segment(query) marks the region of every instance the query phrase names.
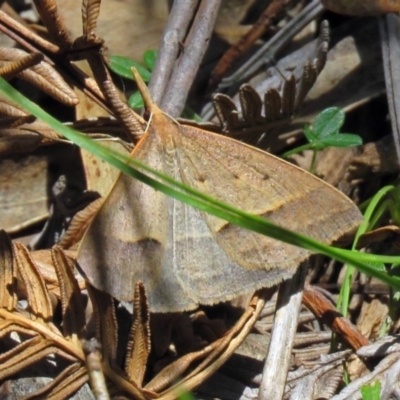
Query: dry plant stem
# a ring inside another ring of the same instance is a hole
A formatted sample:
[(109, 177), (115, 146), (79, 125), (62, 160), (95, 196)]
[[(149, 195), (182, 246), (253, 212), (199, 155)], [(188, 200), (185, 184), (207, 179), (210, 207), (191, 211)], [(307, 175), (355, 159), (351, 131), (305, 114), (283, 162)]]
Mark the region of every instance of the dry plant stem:
[(259, 18), (250, 30), (236, 43), (227, 50), (214, 69), (211, 74), (209, 86), (214, 87), (217, 85), (236, 59), (238, 58), (252, 46), (256, 40), (260, 38), (263, 33), (277, 20), (284, 9), (292, 0), (273, 0)]
[(0, 30), (5, 34), (14, 40), (27, 50), (33, 52), (41, 50), (47, 53), (53, 54), (57, 54), (61, 48), (49, 42), (37, 35), (33, 32), (18, 22), (2, 11), (0, 9)]
[(149, 85), (149, 89), (153, 99), (156, 104), (160, 104), (164, 92), (167, 85), (180, 50), (188, 29), (190, 23), (196, 10), (199, 0), (175, 0), (173, 4), (158, 53), (156, 62)]
[(208, 356), (187, 376), (181, 381), (160, 395), (160, 400), (172, 400), (176, 398), (176, 394), (181, 392), (183, 387), (187, 390), (192, 390), (203, 382), (213, 374), (233, 353), (244, 340), (253, 327), (255, 323), (258, 319), (267, 299), (271, 297), (272, 293), (271, 289), (264, 289), (255, 293), (251, 302), (248, 308), (234, 327), (223, 337), (200, 351), (204, 353), (209, 352)]
[(379, 22), (383, 61), (386, 88), (388, 103), (389, 107), (393, 138), (397, 155), (397, 162), (399, 165), (400, 159), (400, 19), (399, 15), (393, 14), (388, 14), (388, 15), (380, 17)]
[(38, 12), (42, 20), (50, 35), (53, 39), (61, 48), (66, 49), (72, 45), (72, 41), (65, 25), (64, 24), (57, 11), (57, 3), (53, 0), (34, 0), (35, 5)]
[(76, 359), (84, 363), (85, 358), (82, 349), (78, 348), (72, 347), (70, 342), (69, 342), (59, 334), (53, 332), (46, 326), (42, 324), (25, 318), (17, 314), (9, 312), (3, 309), (0, 309), (0, 318), (6, 320), (15, 321), (17, 325), (26, 328), (31, 329), (42, 336), (50, 342), (53, 342), (53, 345), (68, 355), (72, 355)]
[(319, 0), (314, 0), (306, 7), (294, 18), (290, 21), (278, 32), (243, 65), (235, 73), (228, 77), (223, 79), (219, 87), (220, 88), (230, 87), (234, 83), (246, 81), (250, 76), (269, 61), (273, 60), (277, 52), (283, 48), (289, 41), (307, 25), (317, 17), (324, 10)]
[(207, 48), (213, 30), (220, 5), (221, 0), (202, 0), (199, 7), (190, 31), (186, 38), (181, 56), (177, 62), (166, 90), (159, 107), (166, 112), (166, 113), (175, 118), (180, 116), (184, 107), (190, 88), (193, 82), (204, 54)]
[(275, 314), (274, 323), (271, 335), (268, 353), (263, 370), (263, 374), (258, 397), (259, 400), (279, 400), (283, 398), (286, 380), (290, 362), (292, 349), (297, 328), (299, 312), (301, 307), (304, 283), (307, 269), (307, 263), (303, 262), (294, 276), (280, 285), (279, 290), (277, 304), (277, 310)]
[(100, 345), (95, 339), (92, 341), (86, 341), (83, 346), (86, 356), (86, 366), (88, 371), (90, 383), (93, 393), (97, 400), (109, 400), (110, 398), (107, 388), (103, 372), (101, 360), (102, 359)]
[(122, 101), (101, 56), (96, 54), (90, 54), (87, 59), (98, 84), (102, 89), (107, 101), (111, 104), (116, 118), (121, 124), (125, 131), (128, 137), (128, 139), (134, 143), (143, 135), (143, 126), (144, 120), (131, 110), (127, 104)]
[[(386, 375), (386, 381), (391, 368), (395, 363), (399, 363), (399, 353), (395, 352), (387, 356), (376, 365), (373, 371), (353, 381), (344, 388), (340, 393), (333, 397), (334, 400), (360, 399), (360, 391), (361, 387), (365, 385), (369, 385), (373, 384), (377, 380), (381, 380), (384, 375)], [(397, 364), (393, 367), (397, 370)], [(379, 400), (383, 399), (380, 395)], [(399, 397), (390, 397), (396, 399)], [(398, 377), (396, 377), (397, 382), (398, 384)]]
[(307, 285), (304, 290), (303, 302), (305, 306), (311, 310), (317, 318), (322, 319), (332, 330), (338, 334), (355, 350), (357, 350), (361, 347), (370, 344), (369, 342), (348, 319), (343, 317), (329, 301), (325, 297), (322, 293), (311, 286)]

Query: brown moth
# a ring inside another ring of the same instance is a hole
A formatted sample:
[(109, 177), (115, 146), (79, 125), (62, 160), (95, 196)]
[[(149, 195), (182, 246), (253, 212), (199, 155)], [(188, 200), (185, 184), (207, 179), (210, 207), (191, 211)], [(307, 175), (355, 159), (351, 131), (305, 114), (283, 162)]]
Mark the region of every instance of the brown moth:
[[(79, 264), (89, 282), (96, 287), (123, 301), (133, 301), (135, 282), (143, 281), (152, 312), (175, 312), (193, 309), (200, 304), (212, 304), (230, 299), (263, 287), (269, 287), (291, 277), (300, 263), (310, 255), (308, 251), (241, 228), (175, 200), (122, 173), (83, 239), (78, 255)], [(152, 114), (147, 131), (132, 153), (132, 157), (200, 191), (236, 207), (266, 218), (279, 225), (329, 244), (356, 227), (362, 220), (362, 215), (352, 201), (336, 189), (309, 173), (270, 154), (229, 138), (193, 127), (183, 126), (164, 113), (152, 102), (144, 84), (136, 77), (147, 106)]]

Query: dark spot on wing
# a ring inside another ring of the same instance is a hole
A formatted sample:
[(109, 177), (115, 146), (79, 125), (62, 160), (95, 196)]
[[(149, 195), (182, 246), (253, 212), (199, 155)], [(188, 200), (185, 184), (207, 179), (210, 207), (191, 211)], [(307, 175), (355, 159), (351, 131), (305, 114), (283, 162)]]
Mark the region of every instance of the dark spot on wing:
[(205, 176), (202, 175), (198, 175), (196, 178), (197, 181), (201, 183), (204, 183), (206, 180)]

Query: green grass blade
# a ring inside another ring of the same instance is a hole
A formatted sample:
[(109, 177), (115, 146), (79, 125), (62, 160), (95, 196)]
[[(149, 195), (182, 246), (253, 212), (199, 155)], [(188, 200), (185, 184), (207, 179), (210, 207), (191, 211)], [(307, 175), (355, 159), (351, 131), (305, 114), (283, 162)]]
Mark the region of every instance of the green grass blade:
[(400, 263), (400, 257), (390, 256), (381, 256), (354, 252), (325, 245), (310, 238), (280, 227), (262, 218), (237, 209), (206, 195), (152, 169), (132, 158), (106, 148), (76, 131), (64, 125), (46, 113), (40, 108), (18, 92), (1, 77), (0, 82), (0, 90), (4, 95), (30, 113), (49, 124), (52, 128), (76, 144), (120, 169), (131, 176), (174, 198), (239, 226), (308, 250), (326, 255), (342, 262), (349, 263), (355, 266), (361, 271), (379, 279), (400, 291), (400, 279), (390, 276), (386, 273), (377, 270), (362, 261)]

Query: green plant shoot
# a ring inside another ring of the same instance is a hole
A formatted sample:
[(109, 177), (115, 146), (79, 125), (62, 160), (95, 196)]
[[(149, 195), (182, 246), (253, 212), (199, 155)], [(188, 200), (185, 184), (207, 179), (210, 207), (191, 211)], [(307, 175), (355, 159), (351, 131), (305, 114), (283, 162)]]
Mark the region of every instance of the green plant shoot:
[(305, 150), (312, 149), (313, 151), (313, 158), (311, 164), (310, 171), (314, 170), (316, 155), (318, 151), (328, 147), (349, 147), (361, 145), (363, 144), (362, 139), (360, 136), (354, 134), (344, 133), (340, 133), (340, 129), (343, 125), (345, 117), (345, 114), (343, 110), (337, 107), (332, 107), (326, 109), (319, 113), (315, 119), (313, 126), (307, 125), (304, 126), (304, 133), (309, 143), (284, 153), (282, 156), (286, 158), (294, 154)]

